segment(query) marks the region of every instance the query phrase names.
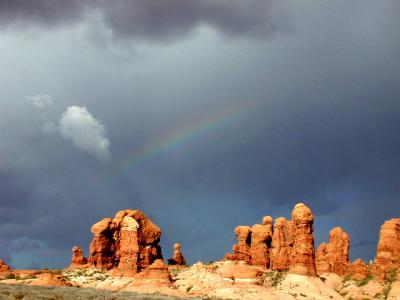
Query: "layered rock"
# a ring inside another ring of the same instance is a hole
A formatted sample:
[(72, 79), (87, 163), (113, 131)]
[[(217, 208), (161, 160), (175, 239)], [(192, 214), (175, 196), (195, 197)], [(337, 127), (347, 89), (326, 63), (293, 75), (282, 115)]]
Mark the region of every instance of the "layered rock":
[(317, 273), (320, 274), (330, 272), (335, 273), (342, 276), (346, 274), (346, 271), (349, 265), (349, 255), (350, 239), (348, 233), (339, 227), (334, 227), (330, 232), (330, 241), (328, 244), (322, 243), (319, 247), (316, 253), (316, 263)]
[(387, 221), (381, 226), (379, 240), (377, 247), (377, 251), (375, 260), (371, 267), (371, 273), (372, 275), (382, 279), (385, 279), (388, 274), (392, 269), (396, 269), (400, 268), (400, 218), (396, 218)]
[(274, 270), (288, 270), (290, 265), (292, 248), (294, 239), (293, 238), (293, 229), (292, 222), (280, 217), (275, 220), (273, 236), (272, 237), (271, 262), (271, 268)]
[(319, 275), (331, 272), (331, 268), (329, 260), (329, 251), (328, 244), (324, 242), (322, 243), (321, 243), (316, 252), (316, 257), (315, 261), (317, 273)]
[(237, 226), (234, 231), (238, 243), (233, 246), (233, 252), (232, 254), (228, 254), (226, 255), (226, 259), (233, 260), (237, 260), (244, 261), (248, 263), (252, 262), (251, 261), (250, 242), (251, 244), (251, 227), (249, 226)]
[(87, 263), (87, 259), (84, 257), (83, 252), (81, 248), (77, 246), (74, 246), (72, 249), (72, 257), (70, 266), (71, 268), (75, 268), (84, 267)]
[(250, 247), (251, 263), (252, 265), (256, 265), (265, 266), (269, 269), (270, 263), (270, 256), (269, 249), (271, 248), (271, 244), (273, 231), (272, 221), (272, 217), (267, 216), (263, 218), (262, 224), (256, 224), (252, 226), (251, 231), (251, 243)]
[(171, 265), (184, 265), (186, 264), (184, 256), (182, 254), (181, 250), (181, 246), (179, 243), (175, 243), (174, 246), (174, 250), (172, 258), (168, 260), (168, 263)]
[(0, 259), (0, 272), (5, 272), (10, 270), (10, 268), (4, 261)]
[(91, 230), (94, 236), (90, 246), (90, 256), (88, 260), (88, 265), (104, 269), (116, 268), (124, 274), (134, 274), (149, 266), (157, 259), (162, 258), (161, 249), (158, 244), (161, 236), (161, 231), (159, 227), (149, 219), (139, 210), (124, 210), (118, 212), (113, 219), (109, 218), (105, 218), (92, 226)]
[(171, 276), (168, 270), (168, 268), (165, 264), (162, 259), (156, 259), (151, 265), (142, 272), (136, 275), (135, 278), (139, 279), (154, 280), (167, 283), (168, 285), (171, 281)]
[(315, 254), (313, 232), (313, 215), (310, 209), (302, 203), (296, 205), (292, 213), (292, 220), (287, 220), (281, 217), (276, 219), (273, 227), (272, 224), (272, 217), (267, 216), (263, 218), (263, 224), (257, 224), (252, 227), (246, 226), (240, 226), (236, 227), (235, 232), (238, 243), (233, 246), (233, 253), (224, 257), (229, 260), (239, 260), (254, 265), (258, 265), (277, 270), (289, 270), (293, 273), (303, 275), (316, 276), (315, 263)]
[(368, 268), (367, 264), (360, 259), (356, 259), (355, 261), (349, 264), (346, 271), (346, 275), (348, 275), (354, 279), (359, 280), (366, 278), (368, 275)]
[(314, 237), (313, 236), (313, 222), (314, 218), (310, 209), (302, 203), (295, 205), (292, 213), (293, 231), (293, 245), (291, 254), (290, 267), (289, 272), (300, 275), (315, 276), (316, 274), (315, 261)]

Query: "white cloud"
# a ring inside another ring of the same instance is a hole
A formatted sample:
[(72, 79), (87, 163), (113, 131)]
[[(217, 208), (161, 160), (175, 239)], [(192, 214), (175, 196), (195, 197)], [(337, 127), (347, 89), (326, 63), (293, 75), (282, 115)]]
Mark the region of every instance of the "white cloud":
[(36, 107), (41, 109), (47, 106), (51, 106), (53, 104), (53, 100), (51, 95), (47, 94), (37, 94), (37, 95), (26, 97), (26, 99), (30, 101)]
[(72, 141), (75, 146), (86, 153), (94, 155), (100, 160), (104, 162), (109, 161), (111, 157), (110, 152), (110, 143), (106, 136), (106, 131), (104, 126), (90, 114), (86, 107), (70, 106), (62, 115), (59, 124), (59, 129), (62, 136), (66, 139)]

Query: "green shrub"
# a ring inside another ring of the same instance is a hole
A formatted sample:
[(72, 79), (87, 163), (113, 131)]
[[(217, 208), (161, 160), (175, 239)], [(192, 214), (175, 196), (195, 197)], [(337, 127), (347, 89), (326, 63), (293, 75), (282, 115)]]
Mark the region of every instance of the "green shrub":
[(360, 287), (365, 285), (368, 284), (368, 283), (373, 277), (370, 275), (365, 278), (360, 280), (356, 280), (355, 282), (357, 287)]

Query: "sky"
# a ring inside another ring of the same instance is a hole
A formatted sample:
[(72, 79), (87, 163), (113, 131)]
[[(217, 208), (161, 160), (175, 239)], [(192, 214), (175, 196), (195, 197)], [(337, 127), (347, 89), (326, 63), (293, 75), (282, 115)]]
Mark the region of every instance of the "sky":
[(259, 223), (264, 215), (290, 217), (294, 203), (305, 202), (315, 214), (314, 231), (316, 245), (328, 239), (330, 228), (341, 225), (351, 236), (350, 258), (374, 259), (381, 223), (400, 214), (400, 3), (396, 0), (311, 1), (279, 0), (145, 0), (0, 1), (0, 257), (16, 268), (62, 268), (69, 264), (72, 246), (80, 245), (88, 256), (91, 224), (124, 208), (140, 209), (162, 229), (161, 243), (165, 259), (171, 256), (174, 242), (180, 242), (188, 262), (218, 260), (233, 248), (235, 226)]

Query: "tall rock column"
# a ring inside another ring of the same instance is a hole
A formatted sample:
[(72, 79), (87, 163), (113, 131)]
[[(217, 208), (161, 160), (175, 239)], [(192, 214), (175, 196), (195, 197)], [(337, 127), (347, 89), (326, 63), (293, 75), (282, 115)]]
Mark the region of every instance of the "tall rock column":
[(290, 265), (290, 261), (292, 248), (293, 244), (293, 231), (292, 222), (287, 220), (282, 217), (280, 217), (275, 220), (273, 235), (272, 237), (271, 262), (271, 268), (274, 270), (288, 270)]
[(77, 268), (85, 266), (87, 263), (87, 259), (84, 257), (83, 252), (81, 248), (77, 246), (74, 246), (72, 249), (72, 257), (70, 267), (73, 268)]
[(234, 231), (237, 239), (238, 243), (233, 246), (233, 253), (227, 253), (225, 257), (225, 259), (232, 260), (239, 260), (244, 261), (248, 263), (251, 263), (251, 253), (250, 249), (251, 237), (251, 227), (249, 226), (237, 226)]
[(294, 208), (292, 215), (294, 238), (290, 267), (289, 272), (296, 274), (310, 276), (316, 276), (315, 259), (315, 255), (313, 231), (313, 215), (310, 209), (302, 203), (298, 203)]
[(331, 272), (341, 275), (345, 275), (347, 268), (349, 264), (349, 255), (350, 239), (348, 233), (343, 230), (343, 229), (339, 227), (334, 227), (330, 232), (329, 255), (329, 260), (330, 264)]
[(125, 216), (122, 220), (120, 229), (119, 252), (119, 260), (118, 269), (125, 272), (138, 273), (139, 248), (139, 238), (138, 233), (139, 225), (137, 221), (133, 218), (129, 216)]
[(184, 265), (186, 264), (184, 256), (182, 254), (181, 250), (181, 246), (179, 243), (175, 243), (174, 246), (174, 250), (172, 258), (168, 260), (168, 263), (171, 265)]
[(268, 268), (270, 267), (270, 258), (269, 249), (271, 245), (273, 230), (272, 221), (272, 217), (267, 216), (263, 218), (263, 224), (256, 224), (252, 226), (251, 231), (251, 244), (250, 248), (251, 256), (251, 264), (254, 265), (264, 266)]
[(328, 244), (322, 243), (319, 247), (316, 253), (316, 263), (317, 273), (320, 274), (330, 272), (332, 272), (342, 276), (345, 275), (349, 266), (349, 256), (350, 238), (347, 232), (340, 227), (334, 227), (330, 232), (330, 240)]
[(325, 243), (321, 243), (316, 252), (316, 256), (315, 261), (317, 273), (318, 275), (331, 272), (331, 267), (329, 261), (330, 260), (329, 255), (329, 248), (328, 244), (324, 242)]
[(377, 251), (375, 260), (371, 267), (371, 274), (379, 278), (385, 279), (389, 271), (400, 268), (400, 218), (396, 218), (387, 221), (381, 226), (379, 240), (377, 247)]
[(94, 266), (99, 268), (106, 269), (111, 269), (114, 265), (114, 253), (115, 249), (112, 228), (112, 218), (104, 218), (104, 219), (96, 223), (92, 226), (91, 231), (94, 235), (93, 239), (90, 245), (90, 254), (89, 263)]

